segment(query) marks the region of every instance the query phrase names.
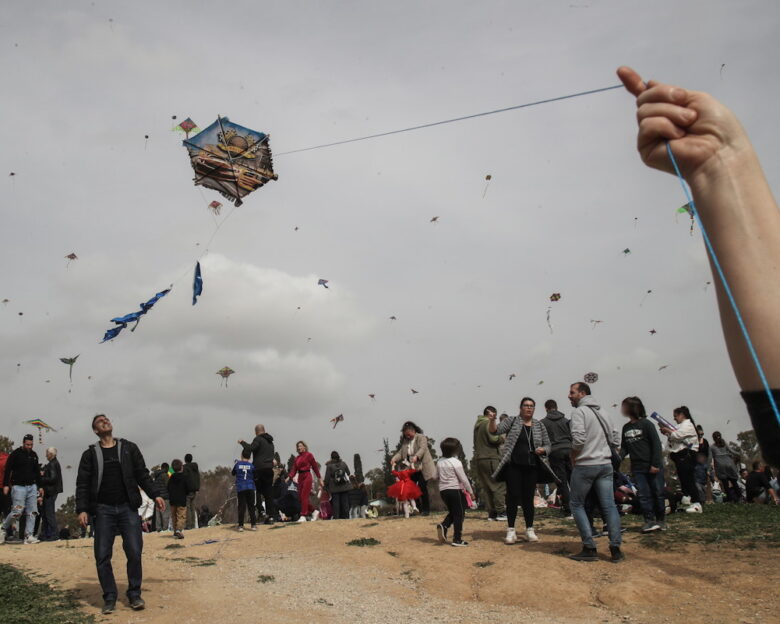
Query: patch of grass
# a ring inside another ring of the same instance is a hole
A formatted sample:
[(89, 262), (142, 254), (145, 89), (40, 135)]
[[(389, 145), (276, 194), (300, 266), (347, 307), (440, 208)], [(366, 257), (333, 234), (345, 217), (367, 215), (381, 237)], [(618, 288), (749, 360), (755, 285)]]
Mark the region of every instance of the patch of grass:
[(334, 604), (330, 602), (323, 598), (318, 598), (316, 601), (316, 603), (321, 604), (328, 606), (334, 606)]
[(18, 624), (83, 624), (96, 622), (94, 616), (83, 614), (74, 592), (57, 589), (46, 583), (34, 581), (30, 576), (7, 564), (0, 564), (0, 621)]
[(217, 562), (215, 559), (206, 559), (193, 564), (197, 567), (202, 567), (215, 566)]
[(191, 565), (197, 567), (202, 567), (213, 566), (217, 563), (216, 559), (202, 559), (197, 557), (189, 556), (185, 556), (187, 557), (171, 558), (167, 560), (172, 561), (187, 563)]
[(493, 561), (486, 560), (488, 561), (483, 561), (475, 562), (473, 565), (476, 567), (482, 568), (486, 568), (491, 566), (495, 564), (494, 563)]
[(358, 539), (352, 540), (346, 543), (346, 545), (351, 546), (363, 547), (379, 545), (381, 542), (373, 538), (360, 538)]
[(387, 554), (393, 557), (397, 558), (399, 555), (397, 552), (393, 551), (387, 551)]
[(378, 522), (372, 522), (361, 526), (361, 528), (368, 528), (376, 526), (380, 525), (379, 524)]
[(182, 544), (174, 543), (165, 546), (164, 549), (168, 550), (169, 549), (180, 549), (185, 547)]
[(265, 584), (270, 582), (274, 582), (275, 580), (275, 576), (271, 575), (259, 575), (258, 580), (258, 582)]

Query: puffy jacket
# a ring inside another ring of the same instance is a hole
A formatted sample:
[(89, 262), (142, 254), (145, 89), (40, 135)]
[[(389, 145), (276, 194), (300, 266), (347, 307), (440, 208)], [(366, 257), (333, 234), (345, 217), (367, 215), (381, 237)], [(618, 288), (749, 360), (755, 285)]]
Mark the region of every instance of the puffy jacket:
[[(325, 489), (332, 494), (336, 493), (347, 492), (352, 489), (352, 485), (349, 479), (350, 472), (346, 463), (342, 460), (335, 461), (330, 459), (326, 464), (326, 469), (324, 477)], [(343, 483), (337, 483), (336, 480), (337, 473), (343, 475)]]
[(256, 469), (269, 469), (273, 467), (274, 451), (273, 437), (268, 432), (256, 436), (251, 444), (244, 442), (241, 443), (243, 448), (252, 452), (253, 456), (253, 463)]
[(45, 496), (50, 497), (63, 492), (62, 471), (58, 460), (56, 457), (44, 466), (43, 474), (41, 480), (41, 484), (43, 488)]
[[(131, 507), (138, 509), (143, 503), (138, 489), (140, 486), (151, 499), (163, 496), (151, 478), (143, 457), (136, 444), (120, 438), (116, 440), (121, 470), (126, 492)], [(89, 446), (82, 455), (78, 469), (76, 488), (76, 513), (88, 512), (95, 513), (97, 505), (97, 498), (103, 475), (103, 457), (98, 443)]]

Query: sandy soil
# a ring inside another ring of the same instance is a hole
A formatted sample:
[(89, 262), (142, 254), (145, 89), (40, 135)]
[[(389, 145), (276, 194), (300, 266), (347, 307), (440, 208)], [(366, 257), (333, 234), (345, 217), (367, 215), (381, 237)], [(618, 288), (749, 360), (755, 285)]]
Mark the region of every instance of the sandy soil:
[[(188, 532), (181, 548), (164, 548), (175, 542), (169, 534), (145, 535), (144, 594), (148, 609), (135, 614), (122, 602), (114, 614), (100, 620), (121, 623), (233, 623), (242, 621), (300, 621), (300, 616), (323, 623), (356, 622), (509, 622), (546, 624), (636, 622), (644, 624), (690, 622), (763, 624), (779, 621), (777, 550), (742, 550), (726, 546), (684, 545), (679, 552), (659, 552), (638, 545), (636, 534), (626, 533), (626, 562), (616, 565), (605, 560), (592, 564), (569, 561), (564, 555), (579, 548), (573, 523), (548, 519), (536, 523), (541, 543), (504, 546), (503, 527), (482, 519), (468, 518), (464, 537), (472, 543), (466, 549), (439, 545), (435, 539), (435, 515), (429, 518), (336, 521), (264, 527), (238, 534), (233, 527), (218, 527)], [(6, 545), (0, 548), (0, 560), (37, 574), (61, 587), (76, 590), (90, 613), (97, 611), (102, 602), (89, 540), (32, 545)], [(126, 589), (123, 552), (118, 539), (113, 560), (121, 593)], [(372, 537), (382, 543), (368, 547), (347, 546), (349, 540)]]

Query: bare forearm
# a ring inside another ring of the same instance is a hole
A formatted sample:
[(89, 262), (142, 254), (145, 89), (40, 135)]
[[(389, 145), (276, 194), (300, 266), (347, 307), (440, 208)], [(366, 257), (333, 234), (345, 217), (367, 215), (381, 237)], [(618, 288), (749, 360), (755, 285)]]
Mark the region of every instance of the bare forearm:
[[(696, 205), (736, 301), (771, 386), (780, 388), (780, 351), (776, 348), (780, 341), (780, 320), (777, 314), (780, 302), (780, 213), (755, 152), (746, 138), (733, 150), (725, 150), (689, 177)], [(719, 277), (715, 275), (719, 308), (727, 347), (738, 382), (743, 390), (758, 390), (763, 387)]]

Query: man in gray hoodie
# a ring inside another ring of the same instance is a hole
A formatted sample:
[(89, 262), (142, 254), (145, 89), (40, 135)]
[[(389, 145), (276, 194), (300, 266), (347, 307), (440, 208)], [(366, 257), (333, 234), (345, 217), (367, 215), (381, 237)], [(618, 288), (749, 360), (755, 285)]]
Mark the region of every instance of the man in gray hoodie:
[(600, 405), (591, 395), (590, 387), (585, 382), (578, 382), (571, 385), (568, 397), (574, 409), (571, 415), (572, 459), (573, 467), (571, 479), (571, 506), (573, 515), (582, 539), (583, 547), (581, 552), (569, 557), (579, 561), (598, 561), (597, 553), (591, 525), (584, 507), (586, 497), (592, 489), (597, 496), (609, 533), (611, 561), (616, 564), (625, 558), (620, 548), (622, 540), (620, 518), (614, 499), (614, 490), (612, 458), (612, 448), (619, 447), (620, 435), (606, 416), (602, 414)]
[(541, 422), (545, 427), (550, 438), (551, 450), (549, 457), (550, 466), (560, 481), (558, 492), (561, 502), (563, 515), (567, 517), (571, 516), (569, 483), (572, 469), (571, 461), (572, 441), (570, 423), (563, 413), (557, 410), (557, 402), (551, 399), (544, 402), (547, 415)]

